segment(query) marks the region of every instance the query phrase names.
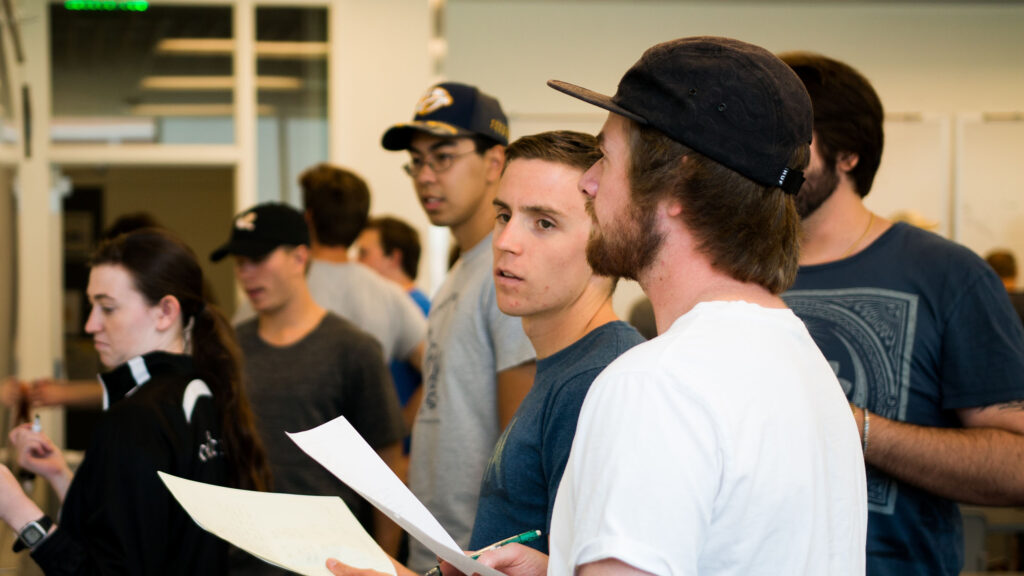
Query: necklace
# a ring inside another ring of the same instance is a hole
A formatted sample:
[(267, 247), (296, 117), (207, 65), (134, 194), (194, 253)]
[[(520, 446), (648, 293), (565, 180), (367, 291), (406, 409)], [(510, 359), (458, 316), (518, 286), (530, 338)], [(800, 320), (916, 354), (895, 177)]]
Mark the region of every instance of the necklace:
[(873, 223), (875, 216), (873, 212), (870, 212), (870, 217), (867, 225), (863, 231), (858, 238), (854, 241), (840, 258), (840, 259), (844, 259), (851, 254), (854, 250), (867, 235)]

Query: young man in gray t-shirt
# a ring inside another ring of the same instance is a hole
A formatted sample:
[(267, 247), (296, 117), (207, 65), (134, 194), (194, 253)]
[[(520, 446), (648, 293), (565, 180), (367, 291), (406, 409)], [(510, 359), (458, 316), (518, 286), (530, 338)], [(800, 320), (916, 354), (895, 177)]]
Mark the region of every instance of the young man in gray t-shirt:
[[(433, 300), (429, 319), (422, 402), (413, 427), (409, 478), (410, 488), (461, 546), (467, 547), (474, 520), (481, 478), (497, 438), (532, 385), (534, 372), (534, 351), (518, 319), (504, 315), (497, 308), (492, 267), (491, 231), (494, 225), (493, 201), (504, 162), (504, 148), (508, 141), (507, 121), (497, 101), (474, 87), (455, 83), (445, 83), (433, 86), (419, 102), (413, 122), (396, 125), (383, 134), (383, 148), (410, 153), (410, 162), (404, 167), (412, 179), (416, 194), (432, 224), (449, 227), (462, 254)], [(408, 566), (421, 572), (436, 564), (435, 554), (412, 540)]]
[[(234, 256), (236, 277), (258, 316), (241, 324), (237, 330), (245, 364), (247, 390), (273, 474), (274, 492), (341, 496), (384, 548), (395, 554), (400, 533), (397, 527), (304, 454), (286, 438), (285, 432), (310, 429), (343, 414), (388, 464), (394, 466), (401, 454), (400, 442), (406, 432), (397, 399), (377, 340), (347, 321), (323, 309), (312, 298), (305, 278), (309, 262), (309, 237), (302, 214), (288, 205), (267, 203), (255, 207), (235, 217), (230, 241), (211, 255), (215, 262), (230, 254)], [(262, 573), (280, 573), (268, 565), (256, 564), (244, 568)]]

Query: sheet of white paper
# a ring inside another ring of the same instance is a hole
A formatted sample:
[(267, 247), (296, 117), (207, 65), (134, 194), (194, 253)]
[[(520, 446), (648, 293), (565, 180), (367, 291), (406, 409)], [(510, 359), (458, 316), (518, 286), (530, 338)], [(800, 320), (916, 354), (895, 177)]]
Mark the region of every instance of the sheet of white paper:
[(395, 575), (395, 568), (385, 553), (362, 527), (341, 499), (337, 497), (267, 493), (234, 489), (201, 483), (158, 472), (170, 492), (197, 524), (205, 530), (270, 563), (301, 574), (321, 576), (330, 574), (325, 565), (326, 559), (333, 557), (353, 566), (368, 568)]
[(314, 429), (288, 435), (299, 447), (333, 474), (401, 526), (412, 536), (440, 557), (452, 564), (467, 575), (502, 576), (500, 572), (466, 556), (437, 520), (380, 458), (344, 417), (339, 417)]

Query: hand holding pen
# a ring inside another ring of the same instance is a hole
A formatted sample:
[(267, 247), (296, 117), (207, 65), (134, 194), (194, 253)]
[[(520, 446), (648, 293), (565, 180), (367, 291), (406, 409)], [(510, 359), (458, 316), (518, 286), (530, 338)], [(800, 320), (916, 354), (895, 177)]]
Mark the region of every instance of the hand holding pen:
[[(538, 539), (543, 533), (539, 530), (531, 530), (496, 542), (472, 553), (468, 554), (474, 560), (478, 559), (483, 553), (514, 543), (524, 544)], [(442, 576), (441, 567), (437, 565), (425, 573), (425, 576)]]
[(72, 474), (59, 448), (42, 431), (37, 415), (32, 424), (26, 423), (12, 429), (9, 436), (12, 446), (16, 451), (19, 465), (26, 470), (33, 472), (47, 479), (62, 500), (71, 479)]
[[(496, 552), (483, 559), (483, 564), (495, 567), (511, 576), (544, 576), (544, 570), (536, 567), (546, 568), (547, 556), (539, 551), (517, 544), (533, 541), (541, 536), (541, 531), (534, 530), (502, 540), (475, 552), (469, 554), (471, 558), (476, 559), (486, 552), (502, 547), (511, 552), (510, 556), (511, 560), (493, 557), (502, 553)], [(387, 576), (371, 569), (357, 568), (341, 563), (337, 559), (331, 558), (326, 561), (326, 566), (330, 572), (336, 576)], [(416, 573), (392, 559), (398, 576), (419, 576)], [(439, 565), (429, 571), (428, 574), (441, 574)], [(519, 562), (520, 558), (527, 560), (527, 563)], [(491, 564), (492, 558), (499, 564)], [(543, 562), (537, 562), (538, 557)], [(525, 573), (523, 569), (530, 570)]]
[[(25, 493), (30, 495), (34, 493), (34, 482), (36, 475), (34, 471), (24, 467), (19, 457), (20, 468), (18, 471), (18, 477), (21, 483), (22, 488)], [(34, 418), (31, 424), (31, 431), (35, 434), (41, 433), (41, 422), (39, 414), (35, 414)], [(18, 446), (14, 441), (14, 431), (12, 431), (11, 436), (12, 443)]]

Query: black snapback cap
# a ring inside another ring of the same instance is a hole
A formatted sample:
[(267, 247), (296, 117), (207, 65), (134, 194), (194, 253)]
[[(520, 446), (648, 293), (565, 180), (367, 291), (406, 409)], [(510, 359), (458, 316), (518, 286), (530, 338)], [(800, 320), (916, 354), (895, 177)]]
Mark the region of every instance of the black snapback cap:
[(653, 127), (675, 140), (750, 179), (763, 185), (782, 188), (787, 193), (796, 194), (804, 180), (803, 171), (788, 167), (791, 157), (798, 147), (811, 142), (813, 123), (811, 101), (803, 84), (789, 66), (765, 49), (733, 39), (717, 37), (691, 37), (665, 42), (648, 49), (620, 80), (616, 94), (610, 97), (566, 82), (551, 80), (547, 84), (555, 89), (644, 125)]
[(508, 145), (509, 131), (507, 119), (497, 99), (470, 85), (452, 82), (445, 82), (434, 86), (418, 101), (413, 120), (407, 123), (396, 124), (387, 130), (382, 137), (382, 145), (385, 149), (395, 151), (408, 149), (412, 137), (417, 131), (448, 138), (480, 135), (490, 138), (503, 145)]
[(256, 260), (260, 260), (279, 246), (310, 245), (309, 233), (303, 214), (293, 207), (283, 203), (262, 203), (239, 214), (234, 218), (229, 241), (212, 252), (210, 257), (213, 262), (217, 262), (229, 255), (239, 255)]

